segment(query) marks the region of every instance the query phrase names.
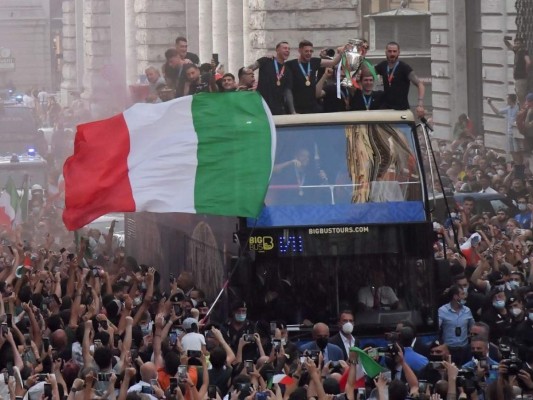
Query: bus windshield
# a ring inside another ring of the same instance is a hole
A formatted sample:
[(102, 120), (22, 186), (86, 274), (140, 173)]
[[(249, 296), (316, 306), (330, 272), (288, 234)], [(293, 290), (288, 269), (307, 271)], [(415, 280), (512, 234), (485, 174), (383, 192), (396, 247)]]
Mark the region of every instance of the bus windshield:
[(248, 221), (251, 225), (261, 227), (307, 226), (355, 223), (412, 222), (425, 220), (419, 169), (414, 150), (415, 146), (411, 126), (405, 123), (360, 123), (356, 124), (332, 124), (300, 126), (283, 126), (278, 129), (278, 141), (273, 172), (262, 213), (257, 221)]

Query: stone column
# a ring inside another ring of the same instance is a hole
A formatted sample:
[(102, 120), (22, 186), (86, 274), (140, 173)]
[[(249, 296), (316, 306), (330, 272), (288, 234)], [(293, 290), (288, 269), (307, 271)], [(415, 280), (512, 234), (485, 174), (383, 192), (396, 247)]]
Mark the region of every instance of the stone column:
[(121, 111), (120, 107), (117, 108), (110, 92), (109, 84), (114, 78), (110, 68), (111, 44), (111, 29), (110, 0), (85, 0), (83, 14), (83, 38), (85, 42), (85, 71), (83, 81), (84, 91), (81, 97), (89, 102), (93, 118), (101, 118), (109, 116)]
[(135, 16), (134, 4), (135, 0), (125, 0), (125, 40), (126, 62), (126, 83), (129, 85), (137, 83), (138, 79), (137, 68), (137, 50)]
[(244, 65), (250, 65), (254, 60), (251, 56), (250, 27), (250, 9), (249, 0), (242, 0), (243, 20), (243, 47), (244, 61)]
[(199, 23), (201, 27), (199, 31), (199, 55), (201, 62), (209, 62), (213, 51), (212, 22), (212, 0), (199, 0)]
[(160, 69), (162, 65), (165, 61), (164, 54), (167, 49), (175, 47), (175, 39), (179, 36), (186, 36), (185, 0), (175, 0), (169, 1), (155, 0), (135, 0), (135, 4), (137, 37), (137, 75), (143, 74), (147, 66), (152, 65)]
[(213, 49), (213, 53), (218, 53), (219, 61), (227, 67), (228, 63), (228, 25), (227, 0), (214, 0), (212, 4)]
[(226, 72), (230, 72), (237, 76), (238, 69), (244, 65), (243, 22), (243, 4), (242, 0), (227, 0), (227, 15), (228, 37), (228, 58)]
[(60, 89), (60, 102), (64, 105), (68, 105), (70, 101), (69, 93), (74, 90), (78, 89), (76, 62), (77, 53), (76, 44), (76, 25), (75, 0), (63, 0), (62, 6), (63, 16), (62, 41), (63, 45), (63, 55), (62, 78)]
[(199, 0), (186, 0), (186, 24), (188, 47), (188, 51), (198, 54), (199, 50), (199, 31), (200, 33), (199, 24)]

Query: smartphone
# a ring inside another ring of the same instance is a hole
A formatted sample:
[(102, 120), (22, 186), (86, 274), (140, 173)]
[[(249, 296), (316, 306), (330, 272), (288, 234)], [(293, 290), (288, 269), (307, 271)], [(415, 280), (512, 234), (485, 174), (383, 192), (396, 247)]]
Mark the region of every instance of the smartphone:
[(173, 303), (173, 307), (175, 315), (180, 316), (182, 312), (181, 308), (179, 304), (175, 303), (174, 305)]
[(104, 330), (107, 330), (108, 328), (108, 321), (106, 320), (103, 320), (99, 321), (99, 323), (100, 327)]
[(268, 398), (268, 392), (264, 391), (265, 392), (256, 392), (255, 399), (256, 400), (267, 400)]
[(270, 330), (271, 336), (274, 336), (277, 328), (277, 323), (275, 322), (270, 322)]
[(11, 328), (12, 328), (13, 321), (12, 314), (6, 314), (6, 322), (8, 327)]
[(137, 359), (138, 357), (138, 349), (133, 347), (131, 349), (130, 347), (130, 352), (131, 358), (133, 361)]
[(109, 381), (111, 374), (109, 373), (98, 373), (97, 376), (97, 380), (100, 381), (105, 382)]
[(158, 386), (158, 380), (156, 379), (150, 379), (150, 384), (153, 386)]
[(31, 336), (28, 334), (24, 334), (25, 344), (25, 346), (31, 346)]
[(178, 379), (174, 377), (170, 377), (170, 387), (169, 385), (170, 394), (172, 395), (175, 389), (177, 388), (178, 384)]
[(421, 394), (425, 394), (427, 390), (427, 385), (428, 385), (427, 381), (423, 380), (419, 380), (419, 393)]
[(280, 351), (281, 345), (281, 340), (279, 339), (273, 339), (272, 341), (273, 347), (276, 353)]
[(219, 64), (219, 54), (217, 53), (213, 53), (212, 56), (212, 58), (216, 66), (220, 65)]
[(37, 379), (38, 382), (42, 382), (46, 381), (47, 377), (47, 374), (40, 373), (42, 374), (38, 374)]
[(188, 350), (187, 353), (187, 357), (192, 358), (200, 358), (202, 356), (202, 352), (201, 351), (193, 350)]
[(50, 399), (52, 399), (52, 388), (51, 384), (47, 383), (45, 383), (44, 386), (44, 397)]
[(246, 372), (249, 374), (253, 372), (254, 363), (253, 360), (245, 360), (245, 364)]
[(154, 391), (152, 387), (150, 386), (142, 386), (141, 389), (140, 393), (147, 394), (154, 394)]
[(366, 400), (366, 389), (364, 388), (358, 388), (357, 395), (357, 400)]
[(316, 350), (311, 350), (309, 356), (314, 362), (317, 367), (319, 366), (319, 357), (320, 351)]
[(7, 369), (8, 376), (14, 376), (13, 362), (12, 364), (12, 362), (8, 362), (6, 365), (6, 369)]
[(177, 342), (177, 333), (175, 332), (170, 332), (169, 335), (169, 342), (170, 346), (175, 346)]
[(372, 358), (377, 358), (378, 356), (378, 349), (376, 348), (370, 348), (367, 352), (368, 356)]
[(180, 365), (178, 368), (178, 379), (183, 382), (187, 380), (188, 370), (188, 369), (187, 365)]
[(43, 337), (42, 340), (43, 340), (43, 344), (44, 352), (48, 352), (49, 350), (50, 342), (48, 337)]
[(120, 339), (120, 335), (118, 334), (114, 334), (113, 337), (113, 344), (115, 348), (118, 348)]
[(390, 370), (387, 370), (383, 372), (382, 373), (384, 377), (387, 381), (387, 382), (391, 382), (392, 378), (392, 375)]
[(211, 399), (216, 399), (217, 391), (217, 386), (215, 385), (209, 385), (208, 388), (208, 398)]

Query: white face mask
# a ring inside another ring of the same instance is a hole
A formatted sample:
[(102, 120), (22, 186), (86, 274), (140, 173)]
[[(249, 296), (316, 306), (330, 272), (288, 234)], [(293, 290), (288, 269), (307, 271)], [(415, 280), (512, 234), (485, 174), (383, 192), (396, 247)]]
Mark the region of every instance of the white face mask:
[(354, 326), (353, 325), (351, 322), (347, 322), (342, 325), (342, 331), (346, 334), (351, 334), (353, 331)]
[(519, 203), (518, 208), (521, 211), (525, 211), (527, 209), (527, 205), (525, 204), (520, 204)]
[(516, 307), (512, 308), (511, 311), (512, 315), (516, 317), (520, 315), (522, 311), (520, 308)]

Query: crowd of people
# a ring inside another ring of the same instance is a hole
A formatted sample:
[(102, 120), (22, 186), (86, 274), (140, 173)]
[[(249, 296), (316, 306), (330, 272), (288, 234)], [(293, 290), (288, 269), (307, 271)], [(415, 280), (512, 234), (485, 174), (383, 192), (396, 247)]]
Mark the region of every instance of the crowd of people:
[[(28, 219), (14, 229), (3, 230), (0, 269), (0, 395), (6, 399), (115, 399), (260, 400), (349, 399), (403, 400), (410, 397), (424, 399), (510, 399), (533, 394), (533, 292), (531, 268), (533, 261), (533, 178), (522, 142), (510, 140), (507, 156), (485, 148), (482, 135), (464, 114), (455, 125), (453, 142), (440, 142), (434, 152), (442, 180), (435, 191), (500, 194), (514, 204), (514, 208), (503, 202), (493, 211), (478, 212), (476, 195), (465, 197), (461, 205), (452, 204), (452, 213), (434, 226), (440, 238), (435, 243), (435, 257), (444, 261), (454, 284), (442, 294), (438, 338), (426, 344), (417, 338), (414, 324), (405, 320), (387, 335), (389, 346), (358, 340), (353, 324), (358, 315), (349, 309), (339, 312), (337, 334), (330, 335), (330, 327), (318, 321), (312, 328), (312, 340), (303, 345), (292, 341), (284, 321), (249, 321), (247, 304), (242, 301), (232, 304), (228, 321), (215, 321), (209, 313), (211, 304), (188, 271), (170, 278), (170, 290), (164, 291), (166, 277), (161, 277), (156, 269), (139, 263), (113, 242), (114, 226), (107, 232), (87, 228), (76, 235), (65, 231), (56, 198), (38, 188), (33, 192)], [(240, 68), (236, 76), (221, 71), (216, 61), (202, 65), (196, 55), (187, 51), (187, 39), (178, 36), (175, 46), (165, 53), (166, 61), (162, 68), (150, 67), (145, 70), (149, 88), (148, 102), (157, 102), (200, 92), (257, 90), (265, 99), (274, 114), (324, 112), (386, 108), (409, 109), (408, 93), (411, 83), (418, 89), (417, 115), (424, 116), (424, 87), (410, 67), (399, 60), (400, 45), (392, 42), (386, 46), (386, 60), (373, 68), (366, 63), (354, 84), (340, 87), (340, 100), (333, 70), (347, 47), (324, 52), (314, 59), (312, 42), (303, 41), (298, 45), (298, 58), (291, 61), (289, 43), (278, 43), (275, 55), (260, 58), (252, 65)], [(87, 117), (82, 102), (64, 110), (49, 100), (45, 111), (34, 104), (42, 122), (59, 130)], [(355, 347), (361, 348), (386, 371), (362, 380), (363, 358)], [(498, 109), (489, 101), (494, 112), (508, 118), (518, 101), (510, 95), (507, 108)], [(59, 152), (52, 146), (52, 163), (59, 166), (69, 150)], [(384, 91), (374, 91), (377, 76), (382, 78)], [(52, 182), (57, 182), (58, 169), (54, 169)], [(524, 98), (533, 104), (533, 94)], [(363, 56), (369, 46), (362, 45)], [(254, 71), (260, 70), (257, 82)]]
[[(274, 54), (261, 57), (251, 65), (241, 67), (236, 73), (224, 72), (222, 65), (214, 58), (208, 63), (201, 64), (196, 54), (188, 52), (186, 37), (178, 37), (175, 42), (175, 46), (165, 52), (166, 61), (160, 69), (151, 65), (145, 71), (149, 89), (146, 102), (158, 102), (203, 92), (225, 92), (249, 90), (257, 90), (265, 100), (274, 115), (361, 110), (391, 109), (404, 110), (409, 109), (408, 95), (411, 84), (417, 87), (418, 100), (416, 111), (419, 116), (424, 116), (424, 86), (411, 67), (400, 59), (400, 45), (395, 42), (388, 43), (385, 50), (386, 60), (374, 66), (365, 59), (369, 46), (367, 40), (361, 40), (356, 49), (350, 45), (342, 46), (336, 49), (323, 49), (318, 57), (313, 57), (314, 47), (310, 41), (304, 40), (298, 44), (298, 58), (289, 60), (291, 52), (290, 43), (283, 41), (276, 45)], [(343, 54), (348, 51), (358, 51), (362, 61), (357, 75), (350, 67), (341, 68), (340, 75), (344, 82), (342, 88), (338, 88), (334, 70), (343, 59)], [(375, 90), (378, 79), (383, 85), (383, 91)], [(255, 77), (255, 70), (259, 70), (258, 81)]]

